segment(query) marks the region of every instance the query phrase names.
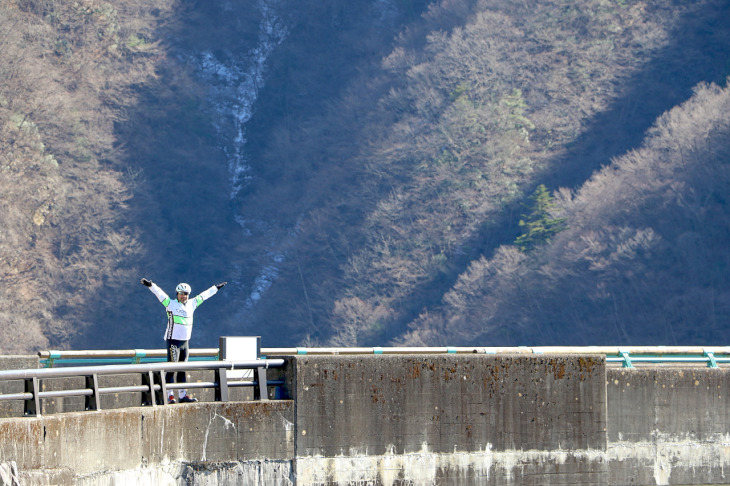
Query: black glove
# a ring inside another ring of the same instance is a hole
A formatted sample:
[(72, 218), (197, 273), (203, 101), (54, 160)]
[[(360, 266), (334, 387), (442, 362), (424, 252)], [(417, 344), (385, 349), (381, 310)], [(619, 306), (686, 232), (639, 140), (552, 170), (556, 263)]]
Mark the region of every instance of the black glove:
[(215, 285), (217, 289), (221, 289), (223, 287), (227, 284), (227, 282), (223, 282), (221, 283), (220, 283), (216, 285)]
[(142, 278), (141, 281), (142, 284), (147, 287), (151, 287), (152, 286), (152, 282), (149, 280), (145, 278)]

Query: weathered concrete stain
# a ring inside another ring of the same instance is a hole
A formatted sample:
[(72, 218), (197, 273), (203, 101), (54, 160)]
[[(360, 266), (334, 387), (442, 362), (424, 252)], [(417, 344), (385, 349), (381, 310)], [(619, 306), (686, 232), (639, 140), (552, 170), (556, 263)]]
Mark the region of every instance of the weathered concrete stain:
[[(55, 484), (113, 485), (118, 484), (180, 484), (181, 471), (186, 463), (238, 463), (248, 471), (258, 470), (259, 477), (267, 477), (269, 464), (276, 471), (282, 470), (281, 461), (290, 464), (283, 469), (290, 472), (294, 452), (293, 433), (293, 403), (289, 401), (238, 403), (202, 403), (187, 405), (130, 408), (105, 411), (73, 412), (48, 416), (0, 420), (0, 463), (15, 463), (23, 486)], [(276, 484), (267, 481), (256, 484)]]
[(607, 453), (609, 461), (618, 463), (625, 462), (633, 462), (650, 471), (654, 484), (659, 485), (680, 484), (672, 476), (673, 470), (676, 477), (680, 470), (712, 471), (712, 483), (705, 484), (726, 484), (730, 478), (730, 456), (727, 451), (730, 447), (730, 434), (718, 434), (715, 438), (708, 441), (700, 441), (688, 434), (683, 438), (657, 431), (654, 432), (655, 440), (650, 442), (638, 442), (620, 441), (609, 444)]
[(564, 379), (566, 374), (565, 367), (565, 363), (554, 359), (549, 361), (549, 366), (552, 371), (553, 377), (556, 379)]
[[(366, 476), (354, 476), (341, 483), (334, 478), (358, 466), (347, 462), (352, 446), (356, 446), (365, 469), (373, 466), (362, 455), (380, 456), (382, 450), (396, 450), (420, 464), (426, 458), (438, 467), (423, 475), (436, 474), (437, 482), (448, 484), (447, 477), (457, 475), (453, 465), (447, 470), (445, 457), (459, 450), (459, 461), (470, 454), (483, 455), (487, 449), (493, 454), (523, 450), (552, 451), (562, 449), (578, 452), (585, 450), (605, 450), (605, 376), (599, 372), (583, 381), (567, 378), (579, 369), (576, 357), (543, 357), (464, 355), (426, 357), (406, 356), (344, 357), (308, 357), (306, 362), (297, 363), (296, 374), (305, 385), (292, 392), (297, 402), (297, 473), (312, 458), (320, 458), (318, 476), (311, 481), (321, 484), (375, 484)], [(567, 466), (547, 461), (539, 464), (536, 470), (552, 476), (563, 470), (567, 477), (577, 478), (573, 484), (593, 484), (605, 465), (574, 462)], [(311, 387), (320, 369), (333, 369), (339, 363), (342, 374), (339, 385), (322, 381), (324, 387)], [(418, 470), (412, 469), (409, 473), (391, 471), (391, 477), (410, 482)], [(513, 460), (514, 454), (499, 455), (505, 461)], [(392, 464), (403, 462), (390, 457), (383, 460)]]
[(217, 419), (223, 422), (222, 423), (227, 431), (230, 428), (234, 432), (233, 437), (235, 438), (231, 446), (231, 449), (236, 449), (236, 443), (237, 435), (236, 425), (232, 421), (221, 415), (213, 411), (208, 424), (205, 430), (205, 434), (203, 443), (202, 448), (201, 461), (207, 461), (207, 447), (209, 435), (210, 434), (213, 422)]
[[(598, 450), (576, 451), (561, 450), (553, 451), (524, 450), (494, 451), (489, 443), (483, 450), (436, 453), (425, 442), (418, 451), (409, 453), (396, 453), (394, 445), (389, 445), (385, 451), (366, 451), (352, 448), (335, 457), (314, 456), (297, 459), (297, 486), (317, 486), (325, 484), (397, 486), (404, 483), (416, 486), (430, 486), (438, 484), (497, 484), (501, 485), (524, 484), (523, 471), (538, 470), (540, 464), (555, 464), (563, 466), (562, 471), (551, 476), (549, 482), (557, 484), (581, 484), (569, 482), (574, 474), (570, 466), (575, 463), (588, 461), (597, 465), (606, 465), (607, 459), (605, 451)], [(537, 484), (548, 479), (544, 476)]]
[(411, 369), (410, 378), (412, 379), (416, 379), (420, 376), (421, 372), (421, 365), (417, 364), (412, 364), (410, 368)]
[(730, 374), (726, 368), (700, 368), (684, 369), (657, 367), (655, 368), (613, 369), (607, 370), (607, 423), (608, 450), (611, 464), (609, 480), (616, 484), (728, 484), (730, 479), (730, 414), (725, 397), (730, 387)]

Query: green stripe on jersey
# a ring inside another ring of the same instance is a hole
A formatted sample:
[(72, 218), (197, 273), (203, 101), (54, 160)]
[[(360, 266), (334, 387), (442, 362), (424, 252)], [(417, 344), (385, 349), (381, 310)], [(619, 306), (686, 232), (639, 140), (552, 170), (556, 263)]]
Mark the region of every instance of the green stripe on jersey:
[(188, 322), (188, 318), (174, 315), (173, 317), (173, 321), (174, 323), (183, 325), (187, 326), (192, 325)]

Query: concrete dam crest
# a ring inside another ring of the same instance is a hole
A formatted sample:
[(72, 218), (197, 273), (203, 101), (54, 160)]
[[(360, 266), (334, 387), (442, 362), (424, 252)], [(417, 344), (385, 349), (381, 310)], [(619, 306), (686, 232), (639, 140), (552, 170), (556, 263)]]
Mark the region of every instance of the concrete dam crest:
[(730, 432), (727, 403), (730, 375), (724, 367), (648, 365), (634, 368), (609, 367), (604, 356), (572, 354), (512, 355), (465, 354), (423, 355), (391, 355), (285, 356), (286, 364), (275, 372), (284, 383), (263, 400), (206, 401), (193, 404), (116, 408), (112, 405), (97, 411), (64, 411), (32, 417), (0, 418), (0, 485), (240, 485), (362, 486), (449, 485), (702, 485), (730, 483)]

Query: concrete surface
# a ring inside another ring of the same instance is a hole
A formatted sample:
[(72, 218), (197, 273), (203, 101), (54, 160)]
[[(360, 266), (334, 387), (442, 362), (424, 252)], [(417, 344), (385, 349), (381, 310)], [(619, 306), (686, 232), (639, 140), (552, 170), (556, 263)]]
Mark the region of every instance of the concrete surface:
[(291, 463), (294, 451), (293, 418), (293, 403), (289, 401), (204, 403), (151, 407), (139, 407), (105, 411), (73, 412), (39, 417), (0, 419), (0, 464), (5, 464), (5, 470), (15, 468), (20, 484), (29, 486), (52, 484), (120, 485), (137, 484), (190, 484), (189, 479), (224, 476), (231, 471), (259, 481), (246, 484), (291, 484)]
[(711, 484), (730, 484), (730, 476), (730, 374), (726, 368), (674, 368), (660, 368), (608, 369), (607, 374), (608, 410), (608, 448), (610, 484), (668, 485)]
[[(49, 414), (38, 417), (0, 419), (0, 485), (223, 485), (391, 486), (450, 485), (693, 485), (730, 484), (730, 410), (726, 402), (730, 392), (730, 368), (648, 366), (634, 369), (608, 368), (601, 357), (574, 355), (372, 355), (288, 357), (286, 367), (271, 370), (271, 379), (282, 377), (286, 384), (269, 394), (281, 400), (185, 404)], [(109, 401), (110, 407), (124, 405), (123, 399)]]
[(541, 485), (562, 484), (607, 485), (605, 393), (605, 360), (594, 357), (567, 356), (541, 357), (473, 355), (429, 356), (317, 356), (296, 358), (296, 387), (293, 395), (296, 405), (296, 476), (298, 485), (341, 484), (384, 484), (426, 484)]
[[(0, 370), (7, 370), (30, 369), (38, 368), (39, 364), (39, 359), (35, 356), (0, 356)], [(9, 417), (19, 417), (23, 415), (24, 407), (23, 401), (0, 401), (0, 418)], [(0, 394), (11, 394), (24, 392), (24, 385), (23, 381), (15, 380), (13, 381), (0, 381)]]

